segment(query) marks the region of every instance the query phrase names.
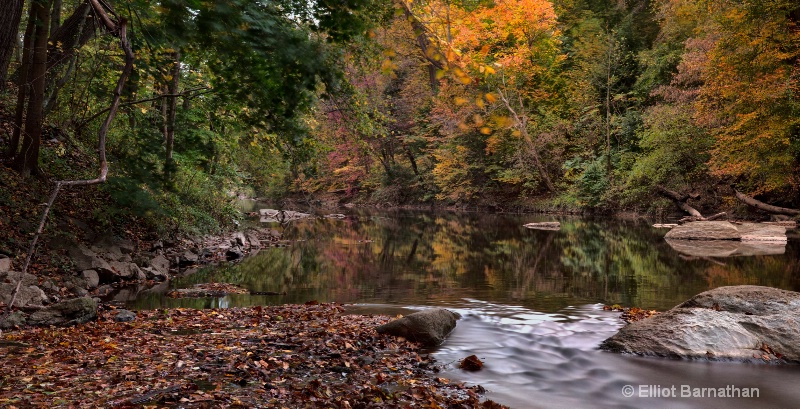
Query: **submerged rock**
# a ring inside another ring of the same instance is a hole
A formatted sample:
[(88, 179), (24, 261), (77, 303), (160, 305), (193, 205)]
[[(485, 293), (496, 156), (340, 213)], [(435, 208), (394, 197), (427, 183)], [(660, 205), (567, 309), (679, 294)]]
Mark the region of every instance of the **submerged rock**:
[(461, 316), (451, 311), (440, 308), (435, 308), (413, 313), (401, 318), (380, 326), (376, 328), (377, 333), (403, 337), (409, 340), (421, 343), (428, 346), (435, 346), (441, 344), (444, 340), (456, 326), (456, 321)]
[(800, 293), (767, 287), (742, 285), (717, 288), (700, 294), (666, 312), (641, 321), (634, 322), (624, 327), (615, 335), (602, 342), (601, 349), (617, 352), (651, 356), (696, 359), (785, 362), (800, 363), (800, 310)]

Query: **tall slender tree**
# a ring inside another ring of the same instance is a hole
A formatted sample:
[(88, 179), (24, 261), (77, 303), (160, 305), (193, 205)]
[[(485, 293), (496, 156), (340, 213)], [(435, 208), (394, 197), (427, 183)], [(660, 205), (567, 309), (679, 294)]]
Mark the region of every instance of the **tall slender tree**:
[(5, 0), (0, 3), (0, 91), (6, 87), (8, 69), (12, 58), (14, 49), (17, 47), (18, 39), (18, 32), (23, 8), (24, 0)]

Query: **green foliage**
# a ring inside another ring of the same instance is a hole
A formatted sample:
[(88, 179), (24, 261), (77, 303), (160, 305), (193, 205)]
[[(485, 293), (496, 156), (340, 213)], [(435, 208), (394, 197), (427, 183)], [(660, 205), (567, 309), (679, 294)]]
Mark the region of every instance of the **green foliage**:
[(592, 208), (600, 206), (603, 202), (606, 193), (610, 186), (606, 168), (606, 158), (600, 155), (598, 158), (584, 165), (583, 171), (576, 180), (577, 198), (582, 206)]

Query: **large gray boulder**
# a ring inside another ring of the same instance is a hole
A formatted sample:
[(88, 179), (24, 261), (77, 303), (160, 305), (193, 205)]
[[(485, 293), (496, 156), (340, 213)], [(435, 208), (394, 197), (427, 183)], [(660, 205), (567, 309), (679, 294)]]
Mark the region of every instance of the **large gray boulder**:
[(68, 250), (69, 255), (75, 264), (78, 271), (90, 270), (94, 270), (101, 274), (108, 274), (115, 275), (114, 271), (107, 261), (101, 257), (95, 252), (82, 244), (78, 244), (77, 246), (70, 247)]
[(34, 326), (46, 326), (50, 325), (59, 326), (67, 326), (85, 323), (95, 319), (96, 315), (97, 304), (94, 299), (87, 297), (82, 297), (63, 301), (52, 305), (32, 313), (27, 319), (27, 324)]
[(628, 325), (602, 343), (600, 348), (611, 351), (649, 356), (660, 356), (678, 358), (722, 360), (783, 362), (800, 363), (800, 300), (800, 293), (767, 287), (745, 286), (720, 287), (700, 294), (666, 312)]
[(116, 273), (117, 276), (125, 280), (140, 280), (145, 278), (145, 274), (141, 270), (135, 263), (127, 262), (113, 261), (109, 263)]
[(149, 261), (149, 266), (153, 269), (157, 271), (161, 275), (168, 275), (170, 266), (170, 263), (168, 259), (162, 255), (158, 255)]
[(381, 334), (385, 334), (402, 337), (412, 341), (421, 343), (428, 346), (435, 346), (441, 344), (450, 333), (455, 328), (457, 319), (461, 317), (456, 313), (445, 309), (437, 308), (413, 313), (406, 316), (377, 327), (376, 331)]
[(12, 271), (0, 273), (0, 302), (9, 304), (19, 281), (22, 280), (13, 305), (17, 307), (34, 306), (40, 306), (47, 303), (48, 299), (43, 290), (37, 286), (38, 280), (36, 276), (27, 273), (23, 274), (19, 272)]

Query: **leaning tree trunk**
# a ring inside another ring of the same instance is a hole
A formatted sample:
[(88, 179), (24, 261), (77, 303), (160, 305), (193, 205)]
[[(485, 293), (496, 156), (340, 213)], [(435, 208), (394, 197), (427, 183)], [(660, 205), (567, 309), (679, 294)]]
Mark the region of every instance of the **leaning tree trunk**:
[(800, 210), (775, 206), (764, 203), (742, 193), (738, 191), (735, 191), (736, 196), (739, 200), (748, 205), (764, 211), (768, 213), (773, 214), (792, 216), (796, 216), (800, 215)]
[(690, 197), (689, 195), (679, 193), (668, 189), (659, 185), (655, 187), (655, 188), (658, 193), (670, 199), (675, 203), (677, 207), (689, 214), (690, 216), (698, 218), (703, 218), (702, 214), (696, 209), (688, 204), (687, 201)]
[(721, 212), (705, 218), (699, 211), (686, 203), (689, 198), (697, 199), (699, 195), (682, 194), (668, 189), (658, 184), (655, 188), (658, 193), (673, 200), (676, 205), (690, 215), (685, 217), (678, 221), (680, 223), (696, 221), (710, 221), (722, 218), (727, 216), (727, 212)]
[(28, 99), (24, 129), (20, 151), (15, 158), (13, 166), (19, 173), (26, 176), (38, 172), (38, 162), (42, 131), (43, 117), (43, 108), (45, 85), (45, 78), (47, 66), (47, 49), (51, 2), (47, 0), (34, 0), (31, 7), (30, 19), (34, 20), (36, 26), (33, 33), (32, 65), (28, 74), (31, 81), (30, 94)]
[(8, 70), (12, 56), (18, 40), (18, 33), (24, 2), (23, 0), (2, 0), (0, 3), (0, 91), (4, 90), (6, 86), (7, 76)]

